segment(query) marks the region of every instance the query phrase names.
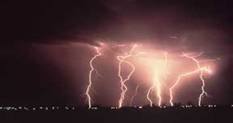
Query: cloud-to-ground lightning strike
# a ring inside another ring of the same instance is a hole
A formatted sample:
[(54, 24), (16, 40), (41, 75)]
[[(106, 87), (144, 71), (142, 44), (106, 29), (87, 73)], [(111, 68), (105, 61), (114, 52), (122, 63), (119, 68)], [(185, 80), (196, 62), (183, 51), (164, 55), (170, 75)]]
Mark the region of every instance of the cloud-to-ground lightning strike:
[[(117, 60), (119, 61), (118, 68), (118, 77), (120, 78), (121, 90), (120, 98), (118, 102), (118, 108), (121, 108), (122, 106), (122, 104), (125, 98), (125, 94), (127, 91), (127, 86), (125, 84), (131, 77), (135, 70), (135, 66), (130, 62), (126, 60), (128, 58), (134, 55), (132, 54), (134, 50), (137, 46), (136, 44), (134, 45), (133, 46), (127, 55), (123, 56), (117, 56)], [(125, 63), (129, 65), (132, 69), (125, 79), (122, 76), (122, 72), (121, 74), (122, 68), (122, 64)]]
[(97, 47), (95, 47), (96, 53), (97, 54), (93, 56), (89, 62), (89, 65), (91, 69), (90, 69), (89, 73), (89, 77), (88, 82), (89, 82), (87, 87), (86, 90), (85, 94), (86, 94), (88, 102), (88, 108), (91, 108), (92, 106), (91, 99), (92, 101), (92, 99), (89, 92), (92, 86), (92, 74), (95, 69), (93, 65), (94, 60), (98, 57), (102, 55), (99, 48)]
[(158, 101), (158, 106), (161, 106), (162, 97), (161, 96), (161, 83), (157, 74), (155, 79), (156, 85), (155, 83), (156, 90)]
[(193, 60), (196, 64), (197, 65), (197, 69), (196, 69), (193, 71), (181, 74), (180, 74), (175, 82), (169, 89), (170, 98), (169, 102), (170, 100), (170, 105), (172, 106), (174, 105), (173, 100), (174, 96), (173, 98), (173, 90), (176, 86), (180, 82), (182, 78), (187, 76), (195, 74), (200, 72), (200, 75), (199, 76), (202, 82), (202, 88), (201, 86), (202, 92), (199, 96), (198, 103), (199, 107), (201, 104), (201, 100), (203, 95), (206, 94), (208, 93), (204, 91), (205, 83), (203, 76), (203, 72), (204, 72), (210, 73), (211, 72), (209, 68), (205, 66), (203, 67), (201, 67), (199, 61), (194, 57), (189, 56), (185, 54), (182, 55), (182, 56)]
[(132, 96), (130, 101), (130, 105), (133, 106), (133, 103), (134, 99), (136, 96), (138, 92), (138, 90), (140, 86), (138, 85), (137, 85), (134, 92), (133, 96)]
[(147, 94), (146, 96), (148, 101), (149, 101), (151, 108), (153, 105), (153, 103), (150, 97), (151, 90), (152, 92), (154, 88), (154, 85), (153, 85), (148, 89)]
[[(200, 75), (199, 76), (202, 83), (201, 90), (202, 91), (200, 95), (199, 96), (198, 101), (198, 105), (201, 106), (202, 98), (205, 94), (207, 97), (207, 92), (205, 90), (205, 81), (203, 77), (203, 71), (200, 71)], [(199, 61), (194, 57), (184, 54), (183, 55), (184, 57), (189, 58), (195, 62), (197, 66), (198, 69), (202, 69), (201, 68)]]
[[(117, 67), (118, 71), (117, 72), (117, 77), (119, 78), (120, 86), (120, 96), (117, 103), (117, 107), (120, 108), (124, 105), (127, 91), (128, 91), (127, 83), (132, 77), (136, 69), (137, 62), (146, 66), (138, 66), (138, 71), (143, 79), (149, 79), (150, 87), (146, 91), (146, 99), (151, 107), (155, 104), (160, 107), (165, 98), (164, 91), (170, 83), (166, 83), (174, 77), (171, 73), (170, 69), (178, 67), (172, 65), (176, 65), (177, 61), (183, 63), (183, 59), (173, 61), (173, 55), (178, 55), (173, 53), (169, 54), (165, 52), (162, 54), (158, 54), (162, 52), (158, 50), (159, 53), (154, 53), (154, 51), (147, 52), (147, 49), (139, 48), (137, 44), (135, 44), (130, 48), (131, 49), (122, 55), (116, 56), (118, 66)], [(207, 96), (207, 93), (205, 89), (205, 73), (212, 73), (209, 66), (214, 64), (206, 64), (206, 59), (203, 59), (203, 62), (196, 58), (202, 54), (195, 56), (188, 54), (184, 53), (180, 56), (183, 58), (192, 62), (187, 63), (195, 64), (194, 69), (190, 70), (190, 71), (179, 74), (174, 81), (169, 87), (168, 95), (169, 99), (168, 103), (172, 106), (174, 106), (173, 99), (174, 101), (174, 91), (177, 86), (180, 85), (181, 81), (188, 76), (197, 75), (199, 76), (201, 83), (201, 92), (198, 98), (198, 106), (201, 106), (204, 96)], [(101, 44), (101, 41), (99, 47), (94, 47), (96, 52), (93, 57), (89, 60), (89, 67), (90, 67), (88, 79), (88, 84), (85, 91), (86, 98), (88, 102), (88, 108), (92, 108), (92, 98), (90, 92), (93, 87), (93, 72), (96, 71), (94, 63), (98, 56), (102, 56), (102, 49), (106, 46), (110, 45)], [(129, 105), (134, 107), (135, 98), (139, 92), (138, 93), (138, 88), (145, 85), (137, 84), (133, 93), (129, 100)], [(123, 70), (124, 65), (128, 66), (127, 73)], [(155, 96), (156, 100), (156, 103), (154, 103), (152, 96)], [(174, 69), (174, 72), (178, 72), (180, 69)], [(113, 50), (109, 47), (106, 47), (110, 50)], [(123, 46), (117, 45), (118, 48)], [(141, 57), (144, 53), (146, 55)], [(168, 54), (170, 59), (168, 61)], [(174, 63), (176, 64), (169, 64)], [(143, 78), (148, 77), (150, 78)]]
[[(147, 92), (147, 96), (146, 94), (147, 100), (149, 101), (151, 108), (153, 104), (153, 103), (150, 97), (151, 90), (152, 92), (155, 87), (156, 89), (156, 93), (158, 100), (158, 106), (161, 106), (162, 99), (161, 92), (161, 86), (160, 77), (161, 75), (158, 75), (162, 73), (159, 73), (163, 71), (156, 71), (155, 78), (155, 79), (152, 85)], [(167, 70), (166, 72), (167, 66), (167, 52), (165, 52), (164, 55), (164, 68), (162, 68), (166, 70), (162, 72), (164, 72), (162, 75), (164, 75), (164, 78), (166, 73), (167, 75)]]

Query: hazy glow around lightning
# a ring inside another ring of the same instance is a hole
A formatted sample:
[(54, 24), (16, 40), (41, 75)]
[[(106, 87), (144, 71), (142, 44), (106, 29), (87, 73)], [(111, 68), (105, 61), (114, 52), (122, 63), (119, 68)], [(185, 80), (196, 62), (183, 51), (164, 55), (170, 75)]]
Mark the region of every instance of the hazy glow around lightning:
[[(202, 62), (205, 60), (204, 57), (196, 59), (202, 54), (194, 56), (189, 53), (175, 53), (165, 52), (161, 50), (149, 49), (140, 47), (136, 44), (132, 45), (130, 50), (126, 51), (126, 48), (130, 45), (114, 45), (112, 46), (101, 42), (100, 46), (106, 51), (106, 49), (117, 48), (116, 52), (118, 55), (116, 56), (117, 64), (117, 76), (119, 80), (120, 84), (120, 92), (119, 97), (120, 97), (117, 101), (117, 107), (120, 108), (124, 105), (127, 96), (128, 86), (137, 84), (137, 87), (135, 89), (134, 94), (129, 100), (128, 104), (132, 106), (134, 99), (138, 97), (142, 92), (146, 92), (143, 96), (145, 102), (145, 98), (150, 107), (154, 105), (161, 106), (162, 103), (170, 103), (171, 106), (174, 106), (174, 98), (176, 98), (176, 93), (177, 87), (184, 86), (181, 82), (192, 81), (192, 76), (199, 75), (200, 81), (196, 81), (201, 83), (201, 87), (195, 89), (200, 89), (201, 92), (198, 97), (198, 105), (201, 106), (203, 99), (203, 97), (207, 95), (205, 88), (206, 83), (205, 79), (205, 75), (213, 73), (213, 69), (210, 69), (211, 64), (208, 62)], [(94, 63), (97, 57), (101, 56), (102, 54), (99, 47), (95, 47), (96, 53), (90, 60), (89, 63), (90, 69), (88, 79), (88, 84), (85, 92), (88, 102), (88, 107), (91, 108), (92, 104), (92, 98), (90, 94), (90, 91), (92, 87), (93, 80), (92, 80), (94, 68)], [(128, 81), (133, 77), (133, 80), (139, 79), (140, 81)], [(139, 84), (138, 82), (140, 82), (140, 92), (138, 92)], [(191, 78), (190, 80), (186, 80), (185, 78)], [(188, 87), (194, 89), (193, 87)]]

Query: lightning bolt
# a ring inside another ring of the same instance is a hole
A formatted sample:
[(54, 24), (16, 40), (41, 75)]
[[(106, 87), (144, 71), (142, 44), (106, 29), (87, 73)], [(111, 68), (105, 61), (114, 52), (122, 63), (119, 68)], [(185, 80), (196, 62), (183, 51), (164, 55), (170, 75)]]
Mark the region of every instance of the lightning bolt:
[[(151, 108), (153, 105), (153, 103), (150, 97), (150, 94), (153, 89), (156, 88), (156, 94), (158, 99), (158, 103), (157, 103), (160, 108), (162, 100), (161, 91), (161, 83), (159, 79), (159, 75), (158, 74), (160, 73), (156, 72), (155, 79), (155, 81), (152, 86), (148, 89), (147, 94), (147, 100), (149, 101)], [(168, 63), (167, 56), (167, 52), (165, 52), (164, 55), (164, 66), (165, 70), (163, 76), (164, 74), (164, 78), (166, 73), (167, 75), (167, 70), (166, 72), (167, 68), (167, 61)]]
[(151, 108), (153, 104), (153, 103), (150, 97), (151, 90), (152, 92), (155, 87), (156, 89), (156, 93), (158, 100), (158, 106), (161, 106), (162, 97), (161, 96), (161, 84), (159, 80), (158, 75), (156, 75), (155, 80), (155, 81), (152, 86), (151, 86), (147, 92), (147, 100), (149, 101)]
[(153, 105), (153, 103), (150, 97), (150, 94), (153, 89), (154, 89), (154, 85), (153, 85), (148, 89), (147, 94), (147, 100), (149, 101), (151, 108)]
[(130, 104), (132, 106), (134, 99), (136, 96), (138, 92), (139, 87), (141, 86), (137, 85), (135, 89), (134, 94), (131, 99)]
[(161, 106), (162, 97), (161, 96), (161, 84), (159, 80), (158, 76), (157, 75), (155, 79), (156, 83), (156, 86), (155, 84), (157, 93), (158, 102), (158, 106)]
[[(127, 87), (125, 83), (130, 79), (135, 70), (135, 66), (130, 62), (126, 60), (128, 58), (133, 56), (132, 54), (134, 50), (137, 46), (136, 44), (134, 45), (133, 46), (129, 52), (128, 55), (122, 56), (117, 56), (117, 60), (119, 61), (118, 68), (118, 77), (120, 78), (121, 90), (120, 98), (118, 102), (118, 108), (121, 108), (122, 106), (122, 104), (125, 98), (125, 94), (127, 91)], [(122, 71), (122, 67), (121, 67), (123, 63), (126, 63), (127, 64), (132, 68), (130, 72), (125, 79), (123, 78), (121, 73)]]
[[(202, 83), (201, 90), (201, 94), (199, 96), (198, 101), (198, 105), (201, 106), (202, 99), (205, 94), (207, 97), (207, 92), (205, 90), (205, 81), (203, 76), (203, 72), (205, 71), (201, 70), (200, 73), (199, 77)], [(192, 60), (196, 63), (197, 69), (201, 69), (200, 63), (195, 57), (189, 56), (185, 54), (183, 54), (183, 56)]]
[(96, 55), (95, 55), (90, 59), (89, 64), (90, 68), (91, 68), (89, 72), (89, 74), (88, 85), (85, 92), (88, 102), (88, 108), (90, 109), (92, 106), (91, 100), (92, 100), (89, 91), (90, 93), (90, 90), (92, 86), (92, 74), (95, 69), (93, 65), (94, 60), (98, 57), (102, 55), (99, 48), (97, 47), (95, 47), (96, 53)]
[(203, 95), (207, 95), (207, 93), (204, 88), (205, 88), (205, 82), (203, 76), (203, 72), (211, 73), (209, 72), (211, 72), (209, 68), (205, 66), (206, 67), (201, 67), (199, 61), (194, 57), (189, 56), (183, 53), (183, 57), (184, 57), (188, 58), (192, 60), (196, 63), (197, 67), (197, 69), (193, 71), (181, 74), (180, 74), (174, 84), (169, 88), (170, 100), (170, 105), (173, 106), (174, 106), (173, 99), (174, 98), (173, 95), (173, 89), (176, 87), (183, 77), (189, 76), (200, 72), (200, 75), (199, 76), (202, 82), (202, 86), (201, 88), (202, 92), (199, 96), (198, 103), (199, 107), (201, 105), (201, 101), (203, 100), (201, 100)]
[[(156, 61), (149, 62), (153, 70), (153, 76), (152, 83), (147, 91), (146, 98), (148, 100), (151, 107), (153, 106), (153, 102), (151, 97), (150, 96), (154, 93), (157, 99), (157, 104), (160, 108), (163, 98), (161, 94), (163, 91), (164, 82), (166, 82), (169, 73), (168, 68), (168, 53), (164, 51), (164, 57), (161, 61), (161, 59), (156, 60)], [(132, 46), (132, 48), (124, 55), (119, 55), (116, 57), (118, 61), (118, 75), (120, 83), (120, 97), (118, 101), (118, 108), (121, 108), (124, 103), (126, 93), (128, 89), (126, 84), (131, 78), (136, 68), (134, 64), (129, 60), (128, 59), (132, 57), (134, 57), (141, 54), (145, 54), (145, 52), (134, 51), (137, 46), (136, 44)], [(179, 74), (176, 79), (172, 85), (169, 89), (169, 94), (170, 98), (169, 102), (171, 106), (174, 106), (173, 100), (174, 98), (173, 94), (176, 87), (181, 81), (184, 78), (191, 75), (198, 74), (201, 81), (201, 93), (199, 94), (198, 101), (198, 106), (201, 106), (203, 99), (204, 96), (207, 96), (207, 93), (205, 89), (205, 85), (206, 85), (204, 77), (204, 73), (211, 73), (211, 71), (208, 66), (201, 66), (201, 62), (196, 58), (201, 55), (201, 54), (197, 56), (191, 56), (187, 54), (183, 53), (182, 57), (189, 59), (194, 63), (195, 63), (195, 69), (191, 71), (184, 73)], [(95, 70), (98, 73), (94, 66), (94, 63), (97, 58), (102, 55), (101, 50), (99, 47), (95, 47), (94, 46), (96, 53), (93, 57), (92, 56), (89, 62), (90, 69), (88, 79), (88, 84), (86, 89), (85, 92), (86, 97), (88, 101), (88, 108), (92, 108), (92, 98), (90, 94), (90, 90), (92, 89), (93, 80), (93, 74), (95, 74)], [(138, 90), (140, 86), (138, 84), (135, 88), (134, 95), (133, 94), (130, 100), (130, 105), (132, 106), (135, 98), (138, 92)], [(123, 75), (123, 69), (122, 71), (123, 64), (125, 64), (130, 67), (130, 72), (125, 75)], [(103, 43), (100, 47), (103, 48)]]

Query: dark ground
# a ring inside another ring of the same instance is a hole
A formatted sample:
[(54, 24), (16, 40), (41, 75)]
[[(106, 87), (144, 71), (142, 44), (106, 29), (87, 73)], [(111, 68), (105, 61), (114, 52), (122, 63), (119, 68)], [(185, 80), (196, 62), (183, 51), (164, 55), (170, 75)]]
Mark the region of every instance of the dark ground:
[(98, 110), (91, 110), (83, 109), (67, 110), (63, 109), (57, 110), (31, 110), (27, 111), (23, 110), (11, 111), (1, 111), (0, 115), (1, 117), (1, 123), (9, 123), (18, 122), (22, 123), (26, 122), (33, 123), (58, 123), (62, 122), (67, 123), (78, 123), (80, 122), (85, 123), (89, 122), (102, 123), (122, 123), (126, 122), (131, 123), (131, 122), (138, 123), (145, 123), (149, 122), (160, 123), (168, 123), (166, 122), (175, 123), (198, 123), (203, 122), (207, 123), (220, 122), (229, 122), (229, 123), (233, 121), (232, 119), (233, 109), (232, 107), (217, 107), (213, 108), (203, 107), (199, 108), (195, 107), (189, 108), (183, 108), (179, 107), (173, 108), (165, 108), (163, 109), (154, 107), (154, 108), (145, 107), (141, 109), (135, 108), (125, 108), (112, 110), (108, 108), (98, 108)]

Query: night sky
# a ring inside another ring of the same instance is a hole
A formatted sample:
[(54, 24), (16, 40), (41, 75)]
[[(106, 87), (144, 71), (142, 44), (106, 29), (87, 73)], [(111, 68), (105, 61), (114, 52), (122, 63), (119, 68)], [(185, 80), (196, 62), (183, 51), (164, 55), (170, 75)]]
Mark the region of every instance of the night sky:
[[(86, 104), (84, 92), (87, 81), (89, 67), (88, 60), (95, 54), (94, 50), (89, 46), (97, 46), (96, 40), (100, 40), (109, 43), (118, 43), (120, 44), (138, 42), (136, 43), (150, 43), (163, 49), (174, 49), (171, 51), (203, 51), (207, 57), (219, 59), (217, 72), (209, 79), (210, 83), (206, 85), (210, 95), (207, 102), (214, 104), (219, 104), (224, 105), (233, 103), (233, 79), (232, 75), (233, 71), (233, 45), (232, 40), (233, 28), (233, 2), (230, 0), (176, 0), (167, 1), (165, 0), (96, 0), (56, 0), (52, 1), (30, 0), (21, 0), (19, 1), (0, 1), (0, 27), (1, 33), (0, 38), (1, 42), (0, 47), (0, 104), (9, 105), (51, 105), (55, 104), (60, 105), (81, 105)], [(117, 62), (114, 57), (112, 52), (107, 52), (105, 57), (100, 58), (98, 63), (96, 63), (97, 69), (105, 68), (100, 73), (99, 78), (96, 79), (94, 95), (96, 104), (103, 105), (116, 105), (119, 96), (118, 79), (116, 75), (117, 70), (116, 68)], [(187, 103), (187, 99), (182, 103)]]

